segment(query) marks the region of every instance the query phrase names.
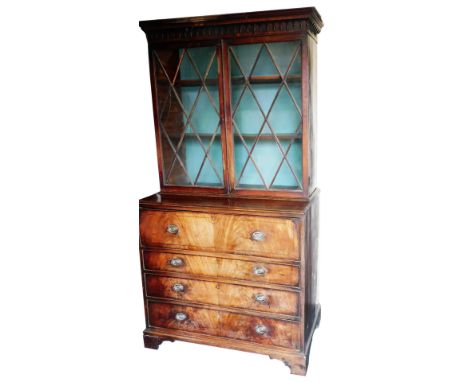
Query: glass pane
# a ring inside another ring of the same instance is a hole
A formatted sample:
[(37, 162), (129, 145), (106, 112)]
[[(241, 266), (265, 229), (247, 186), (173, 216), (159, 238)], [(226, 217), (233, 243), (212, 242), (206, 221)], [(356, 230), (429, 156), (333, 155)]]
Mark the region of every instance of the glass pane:
[(153, 53), (158, 103), (158, 114), (162, 145), (164, 183), (167, 185), (188, 186), (223, 187), (223, 175), (218, 77), (218, 65), (215, 47), (197, 47), (198, 48), (164, 49), (155, 49)]
[(301, 47), (299, 41), (237, 45), (230, 47), (231, 103), (234, 141), (235, 188), (274, 189), (302, 189), (302, 114), (301, 71)]

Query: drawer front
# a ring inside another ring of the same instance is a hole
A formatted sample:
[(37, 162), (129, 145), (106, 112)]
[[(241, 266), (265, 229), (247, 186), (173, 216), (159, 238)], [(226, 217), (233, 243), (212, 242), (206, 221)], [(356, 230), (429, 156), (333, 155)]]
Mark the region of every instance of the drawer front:
[(187, 249), (195, 249), (257, 255), (276, 258), (299, 259), (299, 253), (298, 234), (296, 225), (292, 220), (276, 218), (185, 212), (173, 212), (142, 210), (140, 214), (140, 236), (142, 244), (147, 247), (156, 246), (162, 246)]
[(224, 312), (208, 309), (204, 309), (168, 304), (149, 302), (148, 307), (149, 320), (150, 326), (189, 331), (193, 332), (254, 342), (265, 345), (271, 345), (298, 349), (300, 345), (299, 326), (297, 322), (278, 320), (232, 313)]
[(146, 274), (145, 278), (147, 295), (151, 297), (156, 297), (169, 298), (192, 302), (211, 304), (216, 306), (242, 308), (266, 312), (285, 314), (296, 316), (299, 314), (298, 309), (298, 294), (294, 292), (273, 290), (272, 289), (258, 288), (221, 283), (168, 277), (164, 277)]
[(178, 272), (190, 275), (202, 275), (214, 277), (228, 278), (262, 282), (285, 285), (297, 286), (299, 282), (299, 268), (290, 266), (270, 264), (261, 262), (254, 262), (202, 256), (163, 253), (152, 251), (144, 251), (143, 256), (145, 270)]

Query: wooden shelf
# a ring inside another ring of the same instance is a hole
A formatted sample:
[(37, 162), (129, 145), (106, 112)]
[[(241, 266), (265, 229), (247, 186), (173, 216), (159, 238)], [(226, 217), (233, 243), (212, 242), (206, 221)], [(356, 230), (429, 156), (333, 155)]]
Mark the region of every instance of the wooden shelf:
[[(198, 133), (198, 136), (202, 139), (211, 139), (213, 135), (213, 133)], [(193, 139), (197, 139), (195, 133), (186, 133), (184, 137), (184, 139), (186, 138)], [(175, 134), (169, 134), (170, 138), (173, 139), (177, 140), (180, 139), (181, 135), (182, 134), (173, 135)], [(219, 133), (215, 135), (215, 140), (220, 139), (221, 137), (220, 133)]]
[[(277, 76), (252, 76), (248, 78), (249, 82), (252, 84), (257, 84), (280, 83), (283, 81), (279, 75)], [(177, 80), (174, 84), (175, 87), (182, 86), (191, 87), (198, 86), (202, 86), (202, 81), (198, 79), (188, 79), (184, 80)], [(288, 75), (285, 81), (289, 83), (294, 82), (301, 82), (301, 75)], [(245, 80), (244, 77), (232, 77), (230, 81), (234, 84), (244, 84)], [(208, 79), (204, 81), (207, 86), (218, 86), (218, 79)], [(157, 83), (161, 86), (169, 86), (167, 79), (158, 79)]]
[[(279, 140), (291, 140), (293, 139), (298, 140), (303, 139), (301, 135), (296, 136), (295, 134), (275, 134)], [(275, 140), (274, 136), (271, 134), (265, 134), (260, 136), (259, 140), (262, 141)], [(254, 140), (257, 138), (257, 134), (243, 134), (242, 137), (246, 140)], [(202, 139), (211, 139), (214, 134), (208, 133), (199, 133), (198, 136)], [(197, 139), (195, 133), (186, 133), (184, 138), (193, 139)], [(173, 135), (173, 134), (169, 136), (172, 139), (179, 140), (181, 135)], [(219, 133), (215, 135), (215, 140), (220, 139), (221, 135)], [(240, 140), (238, 134), (235, 134), (235, 139)]]
[[(249, 82), (252, 84), (275, 83), (281, 83), (282, 81), (281, 77), (278, 75), (276, 76), (252, 76), (248, 77)], [(286, 79), (286, 82), (300, 82), (301, 80), (301, 75), (288, 75)], [(243, 84), (245, 81), (244, 77), (231, 77), (231, 82), (234, 84)]]
[[(276, 134), (276, 137), (280, 140), (290, 140), (294, 139), (297, 140), (302, 139), (302, 135), (290, 134)], [(257, 134), (241, 134), (245, 141), (246, 140), (254, 140), (257, 138)], [(260, 141), (265, 140), (275, 140), (274, 136), (271, 134), (263, 134), (265, 135), (261, 135), (259, 139)], [(240, 140), (240, 137), (236, 133), (235, 138), (235, 139)]]
[[(203, 82), (202, 81), (198, 79), (188, 79), (186, 80), (176, 80), (174, 84), (175, 87), (180, 87), (178, 86), (187, 87), (202, 86)], [(208, 79), (204, 81), (204, 83), (208, 86), (217, 86), (218, 84), (218, 79)], [(159, 86), (169, 86), (169, 82), (165, 79), (158, 79), (157, 83), (158, 83)]]

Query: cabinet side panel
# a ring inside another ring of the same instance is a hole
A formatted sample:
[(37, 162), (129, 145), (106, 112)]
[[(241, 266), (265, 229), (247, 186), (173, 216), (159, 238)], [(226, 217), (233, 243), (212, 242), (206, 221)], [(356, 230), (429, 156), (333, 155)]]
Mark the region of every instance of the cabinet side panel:
[(309, 36), (308, 38), (309, 56), (309, 100), (309, 126), (310, 124), (309, 133), (309, 175), (310, 173), (309, 191), (313, 191), (316, 186), (316, 144), (317, 122), (317, 44), (314, 38)]
[(306, 295), (305, 302), (305, 312), (306, 334), (313, 330), (312, 326), (314, 322), (316, 312), (315, 311), (318, 305), (317, 290), (317, 276), (318, 254), (318, 247), (319, 201), (319, 196), (318, 194), (311, 200), (311, 206), (307, 214), (305, 231), (306, 235), (305, 240), (305, 250), (306, 282), (306, 286), (305, 291)]

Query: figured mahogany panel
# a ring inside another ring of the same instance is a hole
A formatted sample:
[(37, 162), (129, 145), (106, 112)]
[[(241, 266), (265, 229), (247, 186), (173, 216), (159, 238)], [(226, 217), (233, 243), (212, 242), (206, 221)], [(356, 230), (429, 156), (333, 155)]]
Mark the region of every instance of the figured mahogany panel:
[[(206, 334), (215, 336), (231, 338), (253, 342), (265, 345), (271, 345), (296, 349), (300, 347), (299, 325), (297, 322), (282, 320), (278, 320), (260, 317), (224, 312), (214, 310), (152, 302), (148, 302), (149, 325), (153, 327), (160, 327), (187, 331)], [(179, 315), (179, 319), (184, 318), (183, 320), (177, 320), (177, 313), (184, 315)]]
[(230, 307), (251, 309), (264, 312), (277, 313), (298, 316), (298, 303), (299, 297), (297, 293), (293, 292), (243, 286), (217, 282), (212, 282), (178, 278), (157, 276), (146, 274), (145, 277), (147, 295), (151, 297), (158, 297), (175, 299), (192, 302), (210, 304), (222, 307)]
[(187, 249), (198, 249), (223, 252), (254, 254), (275, 258), (298, 259), (299, 253), (298, 232), (295, 222), (290, 219), (271, 218), (267, 217), (229, 215), (172, 211), (168, 212), (164, 211), (140, 210), (140, 236), (142, 245), (146, 247), (159, 246)]
[(166, 253), (151, 251), (144, 251), (143, 256), (144, 266), (146, 270), (176, 272), (191, 275), (209, 276), (214, 277), (237, 279), (285, 285), (297, 286), (299, 282), (299, 268), (290, 266), (271, 264), (260, 262), (254, 262), (228, 259), (205, 256), (198, 256)]

